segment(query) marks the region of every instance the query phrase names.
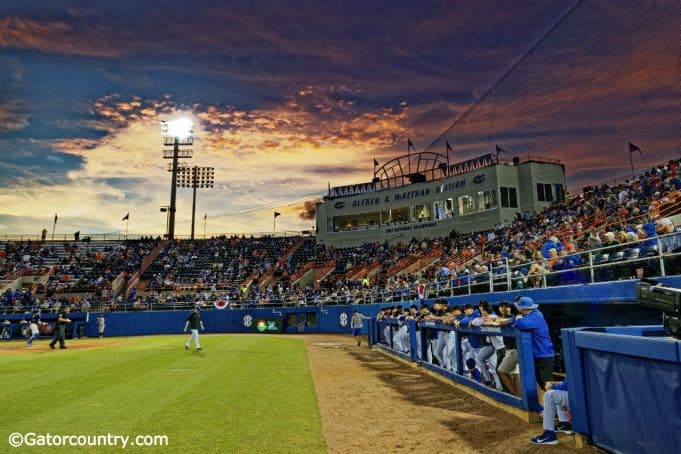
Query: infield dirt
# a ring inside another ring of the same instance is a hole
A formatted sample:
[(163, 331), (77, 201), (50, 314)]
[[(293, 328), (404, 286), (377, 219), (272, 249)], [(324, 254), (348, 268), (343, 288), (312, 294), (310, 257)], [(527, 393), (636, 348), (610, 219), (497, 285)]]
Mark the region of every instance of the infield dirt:
[(537, 446), (529, 443), (530, 438), (542, 432), (541, 424), (530, 424), (517, 417), (436, 379), (419, 370), (363, 345), (359, 349), (350, 336), (313, 335), (305, 337), (310, 366), (316, 390), (325, 438), (330, 453), (388, 452), (469, 453), (597, 452), (594, 448), (580, 450), (575, 447), (574, 436), (559, 434), (559, 444), (554, 446)]
[[(25, 346), (25, 342), (14, 342), (0, 343), (0, 355), (24, 354), (28, 353), (35, 354), (54, 352), (49, 346), (50, 338), (43, 338), (35, 341), (32, 347)], [(98, 348), (112, 347), (122, 345), (127, 342), (120, 338), (114, 339), (85, 338), (76, 340), (68, 339), (66, 343), (68, 350), (88, 350)], [(54, 351), (59, 351), (58, 345)]]

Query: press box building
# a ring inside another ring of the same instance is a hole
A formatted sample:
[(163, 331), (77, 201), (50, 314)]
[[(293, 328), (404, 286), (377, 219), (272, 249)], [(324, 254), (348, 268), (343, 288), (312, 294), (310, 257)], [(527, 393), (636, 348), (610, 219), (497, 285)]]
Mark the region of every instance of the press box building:
[(394, 243), (424, 238), (443, 237), (454, 231), (464, 233), (489, 229), (501, 223), (507, 225), (519, 214), (538, 211), (565, 197), (566, 179), (564, 165), (556, 160), (530, 157), (506, 162), (491, 154), (449, 165), (446, 155), (429, 152), (420, 152), (396, 158), (378, 169), (372, 182), (329, 188), (328, 194), (318, 203), (316, 213), (317, 243), (345, 247), (376, 241)]

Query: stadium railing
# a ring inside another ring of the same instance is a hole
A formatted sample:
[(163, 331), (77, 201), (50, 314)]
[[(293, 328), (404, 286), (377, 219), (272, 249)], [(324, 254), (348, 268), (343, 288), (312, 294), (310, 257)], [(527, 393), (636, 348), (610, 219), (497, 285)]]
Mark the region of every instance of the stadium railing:
[[(560, 286), (634, 279), (678, 274), (681, 270), (681, 231), (671, 234), (568, 254), (558, 258), (564, 262), (577, 258), (580, 265), (554, 271), (548, 271), (548, 260), (530, 261), (517, 265), (512, 264), (504, 257), (502, 267), (492, 265), (486, 273), (473, 273), (427, 283), (426, 298), (448, 297), (484, 293)], [(331, 296), (308, 298), (304, 296), (284, 295), (282, 299), (263, 304), (262, 299), (246, 300), (240, 307), (291, 306), (337, 304), (408, 303), (418, 301), (419, 297), (413, 287), (389, 290), (377, 288), (373, 288), (361, 294), (342, 294)], [(532, 277), (523, 272), (523, 268), (529, 268), (535, 263), (541, 265), (542, 272)], [(536, 283), (532, 285), (532, 279), (536, 279)]]
[[(195, 241), (207, 240), (220, 237), (252, 237), (256, 238), (271, 237), (308, 237), (312, 236), (311, 231), (304, 230), (302, 231), (253, 232), (228, 232), (208, 233), (204, 237), (195, 239)], [(160, 238), (163, 236), (156, 234), (152, 235), (148, 234), (126, 234), (123, 232), (111, 232), (107, 233), (99, 233), (93, 234), (81, 233), (79, 242), (112, 240), (115, 241), (136, 240), (154, 238)], [(27, 241), (42, 242), (41, 234), (24, 234), (18, 233), (0, 235), (0, 241)], [(53, 236), (49, 233), (44, 241), (47, 243), (56, 242), (74, 242), (74, 233), (64, 234), (60, 233)], [(191, 235), (175, 235), (175, 239), (190, 240)]]
[[(577, 258), (582, 266), (573, 266), (555, 271), (548, 271), (548, 260), (525, 262), (519, 265), (512, 265), (504, 257), (504, 266), (495, 268), (492, 264), (487, 273), (473, 273), (429, 283), (427, 293), (428, 298), (455, 296), (465, 294), (486, 293), (544, 287), (614, 281), (625, 279), (638, 279), (642, 277), (664, 276), (681, 272), (681, 231), (670, 234), (632, 242), (624, 243), (573, 253), (560, 257), (559, 260), (566, 261)], [(535, 263), (540, 265), (543, 271), (533, 276), (523, 273), (522, 269), (531, 267)], [(536, 284), (532, 284), (532, 279), (536, 279)]]
[[(369, 330), (370, 345), (376, 345), (383, 350), (416, 364), (461, 384), (465, 385), (502, 403), (528, 411), (539, 411), (540, 407), (538, 402), (531, 334), (514, 328), (485, 326), (479, 327), (456, 327), (435, 321), (420, 321), (417, 329), (417, 322), (413, 320), (401, 322), (393, 318), (379, 320), (372, 319), (373, 328)], [(464, 336), (470, 335), (515, 337), (518, 355), (518, 371), (521, 395), (517, 396), (505, 391), (501, 391), (477, 381), (466, 374), (465, 357), (468, 353), (463, 351), (462, 344)], [(439, 353), (432, 352), (435, 346), (432, 342), (433, 334), (447, 337), (446, 343), (451, 347), (451, 366), (447, 367), (438, 360)], [(406, 323), (408, 338), (408, 350), (402, 349), (395, 340), (395, 335)]]

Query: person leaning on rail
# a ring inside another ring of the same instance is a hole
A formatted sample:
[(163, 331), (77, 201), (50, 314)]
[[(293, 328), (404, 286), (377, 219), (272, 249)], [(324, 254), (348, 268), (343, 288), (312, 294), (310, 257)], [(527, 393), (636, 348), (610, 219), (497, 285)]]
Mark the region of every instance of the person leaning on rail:
[(532, 348), (538, 391), (539, 402), (543, 405), (543, 396), (546, 383), (553, 379), (554, 354), (554, 350), (552, 342), (550, 338), (548, 326), (543, 315), (538, 309), (538, 305), (529, 297), (522, 297), (514, 304), (521, 314), (514, 317), (503, 319), (497, 318), (489, 321), (492, 326), (510, 326), (515, 327), (521, 330), (530, 332), (532, 340)]

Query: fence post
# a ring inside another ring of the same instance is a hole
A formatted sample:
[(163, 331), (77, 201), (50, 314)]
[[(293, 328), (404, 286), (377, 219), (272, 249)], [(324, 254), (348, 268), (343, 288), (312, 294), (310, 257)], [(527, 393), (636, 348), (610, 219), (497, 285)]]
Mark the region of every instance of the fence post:
[(588, 254), (589, 262), (590, 280), (591, 284), (595, 282), (594, 277), (593, 260), (593, 256), (591, 252), (589, 252)]
[(543, 271), (541, 277), (542, 283), (542, 287), (545, 288), (547, 287), (546, 273), (547, 275), (548, 270), (548, 263), (545, 259), (542, 264), (542, 267)]
[(489, 287), (489, 292), (492, 293), (494, 292), (494, 277), (492, 271), (492, 265), (490, 262), (490, 267), (488, 271)]
[(661, 276), (666, 276), (662, 250), (662, 245), (659, 235), (656, 239), (658, 255), (660, 266), (660, 272)]
[(537, 387), (533, 354), (532, 345), (531, 333), (519, 330), (516, 336), (520, 374), (521, 398), (522, 408), (526, 410), (539, 411), (539, 405), (537, 393)]
[(393, 326), (391, 323), (387, 322), (386, 322), (389, 332), (389, 341), (388, 343), (390, 348), (394, 350), (394, 343), (393, 345), (394, 339)]
[(408, 325), (409, 339), (410, 351), (411, 361), (416, 362), (418, 359), (418, 350), (417, 352), (418, 345), (416, 336), (419, 334), (416, 330), (416, 323), (413, 319), (407, 321)]
[(454, 337), (455, 349), (455, 372), (459, 375), (464, 375), (463, 362), (463, 354), (461, 346), (461, 335), (458, 329), (454, 329), (453, 331), (455, 338)]
[(505, 257), (506, 265), (507, 285), (507, 291), (511, 291), (512, 287), (511, 273), (510, 268), (510, 264), (508, 258), (509, 257)]

